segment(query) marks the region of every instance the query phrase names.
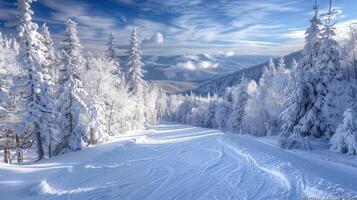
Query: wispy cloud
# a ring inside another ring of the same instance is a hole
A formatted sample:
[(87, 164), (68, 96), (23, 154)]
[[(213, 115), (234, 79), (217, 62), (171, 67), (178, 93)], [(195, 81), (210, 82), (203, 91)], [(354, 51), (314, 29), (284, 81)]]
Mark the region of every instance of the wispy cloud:
[[(214, 1), (200, 0), (149, 0), (145, 1), (139, 0), (104, 0), (100, 1), (80, 0), (38, 0), (39, 4), (46, 9), (45, 15), (41, 10), (35, 14), (34, 19), (39, 22), (45, 22), (58, 28), (53, 28), (54, 35), (58, 41), (63, 39), (63, 25), (68, 18), (72, 18), (78, 22), (80, 35), (86, 49), (99, 51), (103, 50), (109, 34), (114, 33), (117, 43), (123, 53), (127, 47), (130, 34), (133, 28), (137, 28), (139, 37), (143, 42), (144, 54), (190, 54), (228, 52), (233, 51), (237, 54), (257, 54), (280, 55), (301, 49), (304, 43), (304, 34), (312, 14), (312, 3), (305, 0), (218, 0)], [(350, 11), (351, 3), (338, 2), (336, 8), (339, 12), (336, 19), (340, 39), (346, 34), (346, 25), (356, 19), (357, 15)], [(0, 22), (15, 20), (16, 12), (14, 8), (14, 0), (0, 0)], [(326, 2), (320, 1), (322, 5), (321, 13), (327, 10)]]

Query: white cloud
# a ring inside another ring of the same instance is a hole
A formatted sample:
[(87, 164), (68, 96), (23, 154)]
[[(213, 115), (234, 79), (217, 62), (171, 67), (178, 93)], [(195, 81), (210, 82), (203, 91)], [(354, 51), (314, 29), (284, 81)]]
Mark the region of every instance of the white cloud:
[(143, 40), (143, 43), (146, 44), (163, 44), (164, 42), (164, 37), (162, 33), (160, 32), (158, 32), (154, 34), (151, 38)]
[(235, 55), (235, 52), (233, 51), (229, 51), (225, 53), (226, 58), (227, 57), (230, 57)]
[(188, 70), (193, 71), (198, 70), (211, 69), (216, 68), (220, 65), (219, 64), (211, 61), (196, 61), (190, 60), (186, 62), (180, 62), (178, 63), (174, 66), (169, 68), (170, 71), (175, 71)]

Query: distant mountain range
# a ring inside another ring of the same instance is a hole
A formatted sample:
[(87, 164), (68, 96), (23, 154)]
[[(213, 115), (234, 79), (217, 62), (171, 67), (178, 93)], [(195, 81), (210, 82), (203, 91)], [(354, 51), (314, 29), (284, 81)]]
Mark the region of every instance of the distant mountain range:
[[(247, 68), (239, 70), (233, 73), (215, 78), (215, 79), (208, 81), (202, 84), (197, 88), (191, 91), (201, 95), (205, 95), (209, 93), (214, 93), (220, 95), (222, 95), (227, 87), (230, 87), (240, 83), (242, 77), (244, 76), (249, 79), (258, 81), (260, 78), (262, 74), (264, 66), (268, 66), (268, 60), (267, 58), (266, 62)], [(290, 67), (293, 60), (299, 61), (302, 57), (302, 53), (300, 50), (299, 52), (295, 52), (288, 55), (284, 57), (285, 62), (288, 67)], [(273, 61), (276, 62), (276, 59)]]
[[(205, 95), (208, 93), (215, 93), (219, 95), (222, 95), (226, 88), (235, 85), (239, 83), (243, 75), (249, 79), (252, 79), (258, 81), (261, 76), (264, 66), (268, 65), (269, 56), (241, 55), (225, 56), (227, 55), (214, 55), (203, 54), (199, 55), (188, 55), (166, 56), (143, 56), (142, 60), (144, 63), (144, 71), (145, 69), (144, 79), (162, 88), (169, 93), (176, 93), (193, 92), (201, 95)], [(300, 60), (302, 56), (301, 51), (295, 52), (284, 57), (287, 66), (290, 66), (293, 59)], [(121, 57), (123, 64), (127, 58), (125, 57)]]
[(206, 54), (200, 55), (190, 55), (168, 56), (143, 56), (144, 68), (146, 72), (143, 77), (147, 80), (165, 80), (187, 82), (201, 82), (209, 80), (215, 77), (231, 73), (263, 62), (267, 60), (269, 56), (235, 55), (231, 56), (219, 55), (214, 56)]

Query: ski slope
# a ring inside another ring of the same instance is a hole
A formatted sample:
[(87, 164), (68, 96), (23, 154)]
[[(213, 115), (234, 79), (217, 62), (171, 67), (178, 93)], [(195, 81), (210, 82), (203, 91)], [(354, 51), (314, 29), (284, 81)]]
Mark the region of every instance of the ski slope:
[(85, 149), (81, 151), (67, 154), (48, 160), (44, 160), (31, 165), (14, 165), (0, 164), (0, 199), (73, 199), (77, 200), (114, 199), (132, 199), (139, 200), (148, 199), (157, 200), (200, 199), (204, 200), (211, 199), (300, 199), (304, 196), (311, 197), (357, 197), (357, 160), (353, 156), (339, 155), (323, 150), (318, 150), (310, 152), (283, 150), (275, 146), (273, 140), (230, 134), (225, 134), (216, 130), (206, 129), (166, 122), (164, 122), (148, 131), (132, 132), (119, 138), (112, 142)]

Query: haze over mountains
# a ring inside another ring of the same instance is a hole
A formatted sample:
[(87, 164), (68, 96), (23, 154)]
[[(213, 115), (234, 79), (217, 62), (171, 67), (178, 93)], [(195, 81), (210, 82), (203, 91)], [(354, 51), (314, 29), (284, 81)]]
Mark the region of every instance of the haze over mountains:
[(146, 72), (145, 77), (146, 80), (169, 80), (185, 82), (189, 81), (192, 82), (200, 82), (208, 80), (220, 75), (226, 74), (264, 62), (270, 57), (268, 56), (242, 55), (233, 55), (229, 56), (225, 55), (214, 55), (203, 54), (199, 55), (188, 55), (166, 56), (143, 56), (143, 61), (145, 64), (144, 68)]
[[(202, 54), (198, 55), (188, 55), (166, 56), (144, 56), (143, 61), (145, 64), (144, 68), (146, 72), (144, 78), (149, 81), (159, 86), (169, 93), (184, 92), (188, 92), (192, 91), (198, 94), (204, 95), (208, 93), (214, 93), (219, 94), (223, 93), (226, 87), (234, 86), (239, 83), (243, 75), (250, 79), (258, 81), (261, 75), (263, 67), (267, 65), (269, 59), (273, 57), (262, 55), (215, 55)], [(293, 59), (298, 60), (302, 57), (300, 50), (283, 57), (289, 67)], [(124, 56), (122, 59), (125, 60)]]
[[(222, 95), (227, 87), (231, 87), (236, 85), (240, 83), (243, 76), (247, 78), (248, 80), (252, 80), (259, 81), (260, 78), (263, 72), (263, 68), (268, 65), (268, 61), (262, 63), (242, 69), (224, 76), (218, 77), (199, 85), (198, 88), (194, 89), (193, 91), (198, 94), (203, 95), (205, 95), (209, 93), (214, 94)], [(290, 67), (293, 60), (299, 61), (302, 57), (302, 51), (298, 51), (287, 55), (283, 57), (288, 68)], [(273, 59), (274, 63), (278, 61), (275, 59)]]
[[(266, 62), (271, 57), (263, 55), (215, 55), (202, 54), (198, 55), (187, 55), (165, 56), (143, 56), (144, 68), (145, 71), (144, 78), (149, 81), (161, 87), (167, 92), (174, 93), (194, 90), (202, 85), (213, 81), (222, 76), (228, 76), (231, 74), (241, 70), (246, 70), (249, 68)], [(126, 58), (121, 56), (121, 60), (125, 63)]]

